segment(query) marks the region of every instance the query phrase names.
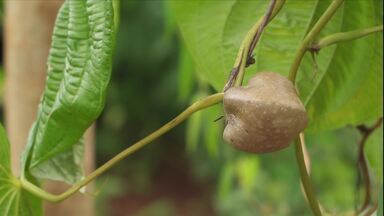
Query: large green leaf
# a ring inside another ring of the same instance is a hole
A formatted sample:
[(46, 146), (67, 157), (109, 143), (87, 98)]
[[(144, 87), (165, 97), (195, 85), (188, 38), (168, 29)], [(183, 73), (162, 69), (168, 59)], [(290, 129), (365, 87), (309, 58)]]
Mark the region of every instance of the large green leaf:
[(72, 183), (80, 179), (82, 174), (81, 168), (82, 144), (76, 145), (85, 131), (99, 115), (104, 106), (107, 85), (109, 81), (111, 72), (115, 30), (113, 5), (111, 0), (100, 1), (96, 0), (86, 0), (78, 1), (66, 0), (60, 10), (55, 25), (48, 61), (48, 73), (45, 90), (39, 106), (38, 117), (31, 131), (24, 167), (24, 171), (29, 171), (34, 177), (65, 181)]
[[(172, 1), (171, 5), (175, 11), (176, 18), (180, 28), (182, 35), (203, 78), (215, 87), (216, 90), (221, 90), (223, 87), (236, 58), (237, 52), (243, 39), (248, 31), (257, 20), (264, 14), (269, 1), (246, 1), (232, 0), (224, 1), (219, 4), (215, 1), (201, 1)], [(255, 57), (257, 63), (249, 68), (245, 79), (259, 70), (273, 70), (287, 75), (288, 68), (291, 62), (298, 44), (302, 39), (309, 25), (318, 1), (287, 1), (280, 12), (268, 26), (265, 33), (261, 39), (257, 48)]]
[[(355, 41), (344, 43), (322, 49), (316, 57), (318, 68), (316, 73), (311, 55), (307, 53), (301, 65), (297, 81), (301, 98), (307, 106), (310, 121), (309, 130), (323, 130), (339, 128), (349, 124), (359, 124), (382, 116), (382, 34), (378, 34)], [(249, 1), (231, 0), (219, 5), (212, 1), (171, 1), (183, 37), (202, 77), (220, 92), (235, 61), (237, 51), (246, 33), (251, 27), (263, 14), (269, 1)], [(314, 0), (301, 1), (295, 0), (287, 0), (281, 11), (267, 27), (255, 50), (256, 64), (248, 68), (245, 78), (247, 80), (256, 72), (268, 70), (287, 75), (297, 48), (305, 35), (323, 13), (330, 4), (331, 0), (318, 1)], [(346, 1), (338, 10), (332, 19), (320, 33), (319, 38), (333, 33), (378, 25), (382, 23), (382, 1), (369, 0), (365, 1)]]
[(231, 67), (225, 69), (223, 54), (224, 56), (222, 41), (226, 20), (235, 1), (230, 0), (228, 1), (222, 1), (218, 5), (216, 1), (171, 1), (171, 6), (175, 13), (176, 19), (180, 27), (182, 35), (191, 54), (196, 64), (197, 70), (205, 81), (208, 81), (218, 89), (222, 88), (226, 76)]
[(10, 148), (7, 136), (2, 125), (0, 123), (0, 215), (25, 216), (37, 216), (42, 215), (42, 209), (41, 200), (32, 195), (25, 191), (21, 188), (19, 183), (12, 174), (11, 170), (10, 159)]
[[(338, 128), (350, 124), (357, 125), (377, 118), (382, 116), (382, 87), (383, 71), (382, 52), (383, 48), (382, 39), (382, 33), (349, 42), (340, 43), (337, 47), (328, 67), (323, 67), (324, 73), (319, 74), (320, 78), (308, 96), (303, 99), (307, 107), (309, 118), (311, 119), (310, 130), (321, 130)], [(382, 7), (378, 6), (379, 1), (371, 0), (365, 1), (346, 1), (343, 18), (343, 23), (340, 31), (347, 31), (364, 28), (376, 25), (382, 24)], [(319, 58), (328, 55), (322, 52), (328, 49), (326, 48), (320, 51)]]

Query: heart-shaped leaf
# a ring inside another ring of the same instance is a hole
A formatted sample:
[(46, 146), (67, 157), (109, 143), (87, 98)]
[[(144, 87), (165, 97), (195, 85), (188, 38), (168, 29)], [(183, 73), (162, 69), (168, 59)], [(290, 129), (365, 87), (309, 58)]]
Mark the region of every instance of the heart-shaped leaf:
[(38, 117), (30, 133), (28, 148), (24, 162), (24, 170), (39, 178), (46, 178), (73, 183), (79, 180), (82, 175), (82, 144), (77, 144), (85, 131), (99, 115), (104, 106), (107, 85), (109, 81), (112, 67), (112, 56), (114, 45), (115, 28), (114, 23), (114, 13), (112, 0), (99, 1), (95, 0), (72, 1), (66, 0), (60, 10), (55, 25), (48, 61), (48, 72), (45, 90), (39, 106)]
[(38, 216), (42, 215), (42, 209), (41, 200), (26, 191), (21, 188), (18, 180), (12, 175), (10, 163), (10, 148), (7, 136), (2, 125), (0, 123), (0, 215), (25, 216)]

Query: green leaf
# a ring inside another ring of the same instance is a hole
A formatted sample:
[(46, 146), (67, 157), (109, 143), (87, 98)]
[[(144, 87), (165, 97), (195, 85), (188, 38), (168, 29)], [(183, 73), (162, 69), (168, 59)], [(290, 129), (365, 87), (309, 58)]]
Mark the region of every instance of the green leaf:
[(42, 215), (42, 205), (41, 200), (30, 194), (22, 189), (17, 179), (12, 175), (10, 161), (10, 146), (4, 128), (0, 123), (0, 215), (25, 216), (38, 216)]
[[(332, 46), (325, 49), (321, 50), (321, 54), (315, 56), (315, 60), (312, 59), (311, 54), (307, 53), (304, 57), (301, 64), (297, 79), (297, 83), (300, 91), (300, 97), (304, 102), (310, 98), (316, 90), (319, 83), (322, 77), (328, 69), (335, 52), (337, 46)], [(340, 32), (342, 25), (344, 17), (344, 4), (340, 6), (340, 7), (334, 15), (331, 20), (322, 30), (318, 35), (318, 39), (329, 35), (335, 33)], [(313, 17), (311, 25), (308, 29), (312, 28), (315, 23), (321, 16), (332, 2), (332, 0), (323, 0), (318, 3), (317, 8)]]
[(109, 81), (112, 67), (112, 56), (114, 45), (115, 28), (114, 23), (114, 13), (112, 0), (99, 1), (95, 0), (77, 1), (70, 1), (66, 0), (60, 10), (55, 24), (48, 61), (48, 73), (45, 90), (39, 106), (38, 117), (30, 133), (30, 137), (24, 163), (24, 172), (30, 172), (34, 177), (65, 181), (69, 183), (73, 183), (81, 178), (82, 174), (81, 168), (82, 148), (74, 144), (78, 143), (85, 131), (99, 115), (104, 106), (107, 86)]
[[(209, 82), (218, 91), (222, 89), (234, 64), (238, 50), (243, 39), (248, 31), (259, 18), (264, 14), (269, 1), (224, 1), (219, 4), (215, 1), (173, 1), (171, 2), (183, 37), (200, 72), (205, 81)], [(286, 74), (291, 63), (297, 46), (302, 39), (310, 22), (316, 7), (317, 1), (287, 1), (281, 11), (269, 25), (259, 42), (256, 52), (255, 58), (257, 63), (249, 68), (246, 75), (246, 80), (258, 70), (274, 70), (280, 73)]]
[(8, 215), (17, 216), (15, 215), (24, 216), (39, 216), (43, 215), (42, 206), (41, 200), (21, 188), (17, 181), (13, 180), (13, 177), (8, 173), (0, 165), (0, 215)]
[[(306, 54), (301, 65), (297, 81), (301, 99), (306, 104), (310, 121), (308, 130), (314, 131), (336, 129), (350, 124), (354, 125), (369, 121), (382, 116), (382, 32), (359, 40), (343, 43), (322, 49), (316, 57), (318, 68), (317, 73), (310, 53)], [(202, 77), (220, 92), (235, 61), (238, 49), (246, 33), (257, 20), (264, 14), (268, 1), (240, 1), (232, 0), (217, 4), (213, 1), (171, 1), (182, 35)], [(255, 50), (255, 56), (256, 64), (250, 66), (246, 73), (245, 82), (256, 72), (263, 71), (272, 71), (287, 75), (297, 48), (305, 35), (320, 17), (330, 4), (332, 0), (291, 1), (287, 0), (280, 12), (266, 28)], [(338, 10), (331, 20), (321, 32), (319, 38), (333, 33), (369, 27), (382, 24), (382, 1), (369, 0), (365, 1), (346, 1)]]
[[(323, 67), (324, 73), (319, 75), (319, 79), (316, 83), (311, 93), (304, 98), (310, 120), (309, 130), (328, 130), (343, 127), (348, 124), (356, 125), (379, 118), (382, 114), (382, 81), (383, 75), (382, 64), (382, 52), (383, 48), (382, 39), (382, 33), (380, 33), (357, 40), (338, 44), (331, 62), (328, 67)], [(340, 31), (349, 31), (378, 25), (382, 23), (382, 8), (377, 5), (378, 1), (370, 0), (368, 1), (346, 1), (344, 6), (343, 23)], [(326, 48), (320, 51), (319, 58), (329, 55), (323, 52), (329, 48)]]
[(84, 142), (82, 138), (77, 142), (67, 151), (63, 152), (48, 160), (41, 163), (40, 165), (33, 169), (33, 175), (37, 177), (42, 178), (66, 182), (72, 184), (81, 180), (84, 175), (83, 167), (82, 166), (83, 162), (84, 150)]
[(222, 39), (226, 20), (234, 2), (233, 0), (221, 1), (219, 5), (216, 1), (198, 1), (171, 1), (171, 6), (175, 12), (175, 16), (181, 30), (182, 35), (191, 54), (196, 64), (197, 70), (202, 76), (203, 80), (208, 82), (218, 89), (222, 88), (226, 77), (231, 67), (225, 68), (224, 64), (222, 44)]

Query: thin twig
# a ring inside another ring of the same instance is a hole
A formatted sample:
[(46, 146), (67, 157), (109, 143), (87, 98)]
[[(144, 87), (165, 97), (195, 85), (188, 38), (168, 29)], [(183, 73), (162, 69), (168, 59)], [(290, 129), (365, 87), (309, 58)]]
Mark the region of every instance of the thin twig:
[(374, 203), (371, 208), (366, 211), (367, 212), (362, 212), (362, 215), (365, 216), (372, 216), (375, 211), (377, 211), (378, 205), (378, 203)]
[(230, 88), (231, 87), (232, 87), (236, 79), (239, 72), (240, 66), (242, 62), (242, 59), (241, 59), (238, 66), (237, 66), (233, 68), (232, 69), (230, 74), (228, 80), (223, 89), (224, 92)]
[[(251, 56), (260, 38), (263, 31), (268, 23), (278, 11), (278, 9), (274, 15), (273, 12), (274, 8), (276, 4), (276, 0), (271, 0), (271, 1), (267, 10), (261, 21), (261, 24), (259, 20), (260, 25), (257, 27), (257, 31), (253, 34), (252, 39), (251, 41), (247, 41), (249, 40), (248, 35), (246, 37), (243, 42), (238, 55), (238, 59), (236, 61), (235, 65), (232, 69), (227, 82), (224, 87), (223, 91), (225, 91), (234, 85), (242, 67), (245, 68), (255, 63), (255, 59)], [(248, 46), (243, 46), (247, 43), (249, 43), (248, 50), (243, 50)], [(246, 59), (244, 63), (244, 57), (246, 51)]]
[(47, 201), (54, 202), (58, 202), (66, 199), (71, 196), (83, 187), (96, 178), (107, 171), (116, 164), (131, 154), (137, 151), (181, 123), (194, 113), (198, 111), (214, 105), (222, 101), (223, 97), (223, 93), (216, 93), (200, 100), (194, 103), (177, 116), (172, 120), (139, 141), (128, 147), (98, 168), (88, 175), (83, 179), (64, 192), (58, 195), (47, 192), (32, 183), (22, 176), (20, 180), (16, 179), (15, 180), (22, 188), (38, 197)]
[(344, 1), (345, 0), (333, 0), (329, 7), (327, 9), (322, 15), (302, 41), (299, 48), (296, 52), (295, 57), (291, 66), (288, 77), (294, 84), (295, 82), (296, 76), (301, 62), (304, 55), (308, 49), (308, 48), (313, 42), (321, 31), (333, 16)]
[(252, 58), (252, 54), (256, 46), (256, 45), (260, 38), (262, 33), (264, 30), (272, 14), (273, 9), (276, 3), (276, 0), (271, 0), (270, 4), (267, 10), (263, 20), (257, 31), (252, 40), (252, 41), (249, 51), (248, 49), (247, 63), (250, 62), (250, 58)]
[(317, 52), (313, 51), (311, 51), (311, 56), (313, 64), (313, 71), (312, 78), (312, 82), (314, 82), (318, 73), (318, 71), (319, 71), (317, 62), (316, 57)]
[(305, 195), (314, 215), (317, 216), (321, 216), (322, 214), (320, 206), (318, 201), (317, 201), (314, 189), (310, 180), (309, 173), (307, 172), (307, 168), (305, 162), (305, 161), (302, 144), (302, 140), (298, 137), (295, 141), (295, 149), (296, 157), (298, 165), (301, 178), (302, 186), (302, 188), (304, 188)]
[(365, 125), (361, 125), (357, 126), (357, 128), (360, 132), (362, 135), (362, 137), (358, 145), (358, 158), (357, 165), (361, 173), (359, 173), (358, 178), (358, 186), (360, 183), (360, 176), (361, 174), (364, 182), (365, 191), (365, 195), (363, 203), (361, 207), (359, 208), (358, 213), (364, 212), (371, 202), (371, 181), (369, 173), (369, 169), (366, 158), (365, 159), (364, 149), (366, 142), (371, 134), (378, 128), (379, 128), (382, 123), (382, 118), (381, 118), (371, 127), (366, 127)]

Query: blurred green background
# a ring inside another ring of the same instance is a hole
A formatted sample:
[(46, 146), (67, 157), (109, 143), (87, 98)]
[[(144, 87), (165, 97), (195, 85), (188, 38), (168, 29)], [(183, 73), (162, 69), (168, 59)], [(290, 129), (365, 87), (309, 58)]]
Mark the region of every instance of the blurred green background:
[[(230, 216), (265, 215), (312, 215), (301, 191), (293, 147), (273, 154), (255, 155), (236, 151), (221, 139), (223, 120), (214, 121), (222, 115), (221, 104), (196, 114), (185, 123), (120, 163), (111, 171), (97, 180), (97, 187), (101, 192), (97, 198), (98, 215), (170, 216), (175, 215), (226, 215)], [(171, 11), (165, 1), (131, 1), (121, 1), (121, 19), (120, 30), (117, 36), (117, 44), (112, 79), (109, 88), (105, 110), (97, 122), (97, 167), (119, 152), (168, 121), (195, 100), (213, 92), (212, 88), (196, 75), (193, 63), (180, 36)], [(338, 130), (306, 135), (306, 141), (312, 164), (312, 178), (322, 206), (331, 212), (341, 212), (353, 210), (362, 198), (361, 185), (357, 185), (357, 144), (361, 136), (355, 128), (349, 127)], [(382, 127), (368, 139), (366, 152), (371, 166), (374, 183), (373, 191), (376, 198), (382, 181)], [(1, 88), (0, 93), (2, 102), (4, 73), (2, 69), (0, 75)]]

